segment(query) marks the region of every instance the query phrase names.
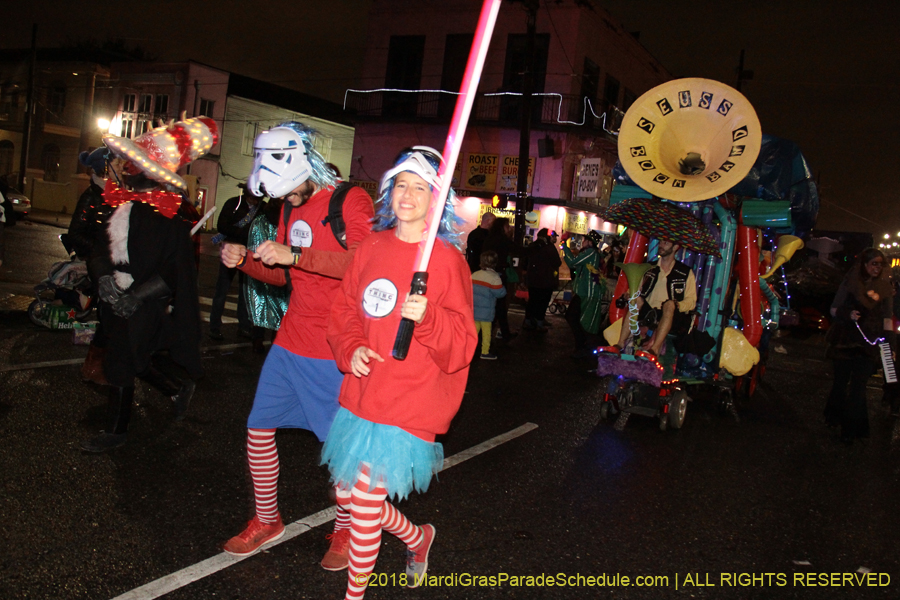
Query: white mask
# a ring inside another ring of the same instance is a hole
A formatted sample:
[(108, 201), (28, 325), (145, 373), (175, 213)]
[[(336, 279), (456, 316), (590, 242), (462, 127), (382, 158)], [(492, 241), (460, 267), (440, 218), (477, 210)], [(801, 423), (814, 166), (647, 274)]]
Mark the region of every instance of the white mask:
[(432, 148), (425, 146), (415, 146), (411, 148), (416, 151), (397, 165), (386, 172), (382, 178), (379, 192), (383, 192), (388, 183), (399, 173), (407, 171), (412, 172), (419, 176), (435, 189), (439, 186), (437, 178), (438, 172), (428, 161), (420, 150), (426, 151), (436, 156), (439, 160), (444, 161), (440, 153)]
[(312, 167), (308, 159), (302, 139), (296, 131), (287, 127), (276, 127), (257, 136), (254, 145), (255, 157), (253, 170), (247, 182), (249, 190), (259, 196), (265, 195), (274, 198), (283, 198), (307, 180), (312, 174)]

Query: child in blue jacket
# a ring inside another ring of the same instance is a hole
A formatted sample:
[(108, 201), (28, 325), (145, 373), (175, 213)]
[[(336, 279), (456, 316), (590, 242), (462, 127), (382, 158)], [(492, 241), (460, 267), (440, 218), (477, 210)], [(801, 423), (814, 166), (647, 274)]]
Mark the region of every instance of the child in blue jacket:
[(480, 257), (480, 265), (481, 269), (472, 274), (474, 293), (474, 316), (476, 323), (476, 329), (482, 336), (481, 360), (496, 360), (497, 356), (489, 351), (492, 337), (492, 325), (495, 315), (495, 308), (497, 299), (505, 297), (507, 293), (500, 276), (495, 270), (498, 259), (497, 253), (491, 249), (482, 253)]

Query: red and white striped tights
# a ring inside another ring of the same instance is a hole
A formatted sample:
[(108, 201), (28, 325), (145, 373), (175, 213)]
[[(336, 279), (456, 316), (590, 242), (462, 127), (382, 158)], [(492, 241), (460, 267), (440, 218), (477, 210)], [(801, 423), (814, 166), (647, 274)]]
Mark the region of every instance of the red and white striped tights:
[[(280, 469), (277, 449), (274, 438), (276, 429), (248, 429), (247, 449), (249, 466), (253, 483), (257, 518), (264, 523), (275, 523), (278, 517), (277, 486)], [(334, 531), (350, 528), (350, 515), (346, 509), (338, 505)]]
[(386, 500), (388, 493), (380, 483), (368, 492), (370, 482), (368, 469), (364, 467), (351, 491), (336, 489), (338, 505), (349, 511), (351, 527), (348, 584), (345, 600), (359, 600), (363, 598), (368, 583), (367, 579), (372, 572), (379, 553), (382, 529), (395, 535), (409, 547), (417, 547), (423, 540), (423, 533), (420, 527), (413, 524)]

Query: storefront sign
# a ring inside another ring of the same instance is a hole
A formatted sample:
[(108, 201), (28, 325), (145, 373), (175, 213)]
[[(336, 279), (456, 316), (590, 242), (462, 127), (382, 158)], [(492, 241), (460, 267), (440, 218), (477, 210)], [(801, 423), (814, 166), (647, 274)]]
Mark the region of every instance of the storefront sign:
[(494, 154), (487, 154), (469, 153), (466, 158), (464, 173), (464, 179), (460, 187), (467, 189), (474, 190), (493, 191), (496, 186), (499, 156)]
[[(498, 192), (517, 192), (518, 186), (518, 170), (519, 157), (517, 156), (503, 156), (501, 166), (500, 178), (496, 190)], [(532, 188), (535, 164), (535, 157), (529, 157), (529, 162), (527, 178), (527, 192), (530, 193)]]
[(486, 213), (492, 213), (498, 218), (507, 218), (512, 225), (515, 221), (515, 209), (500, 209), (492, 207), (491, 205), (482, 203), (480, 206), (477, 221), (480, 224), (482, 216)]
[(460, 153), (457, 157), (457, 161), (453, 173), (451, 187), (455, 188), (454, 189), (462, 187), (460, 184), (463, 160), (463, 155)]
[(576, 196), (580, 198), (598, 198), (600, 194), (601, 167), (602, 159), (598, 158), (584, 158), (580, 164)]
[(588, 224), (588, 217), (584, 214), (578, 214), (566, 213), (563, 224), (563, 230), (573, 233), (586, 235), (589, 231)]
[(378, 182), (369, 180), (351, 180), (351, 183), (361, 188), (366, 191), (373, 200), (377, 200)]

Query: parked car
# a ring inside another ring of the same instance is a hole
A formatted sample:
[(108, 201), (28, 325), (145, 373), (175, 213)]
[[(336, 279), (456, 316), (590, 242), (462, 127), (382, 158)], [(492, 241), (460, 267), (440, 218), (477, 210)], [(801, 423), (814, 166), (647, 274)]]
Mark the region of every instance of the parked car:
[(10, 188), (6, 195), (8, 200), (12, 205), (16, 215), (22, 217), (27, 215), (31, 210), (31, 202), (29, 198), (22, 193), (12, 188)]

